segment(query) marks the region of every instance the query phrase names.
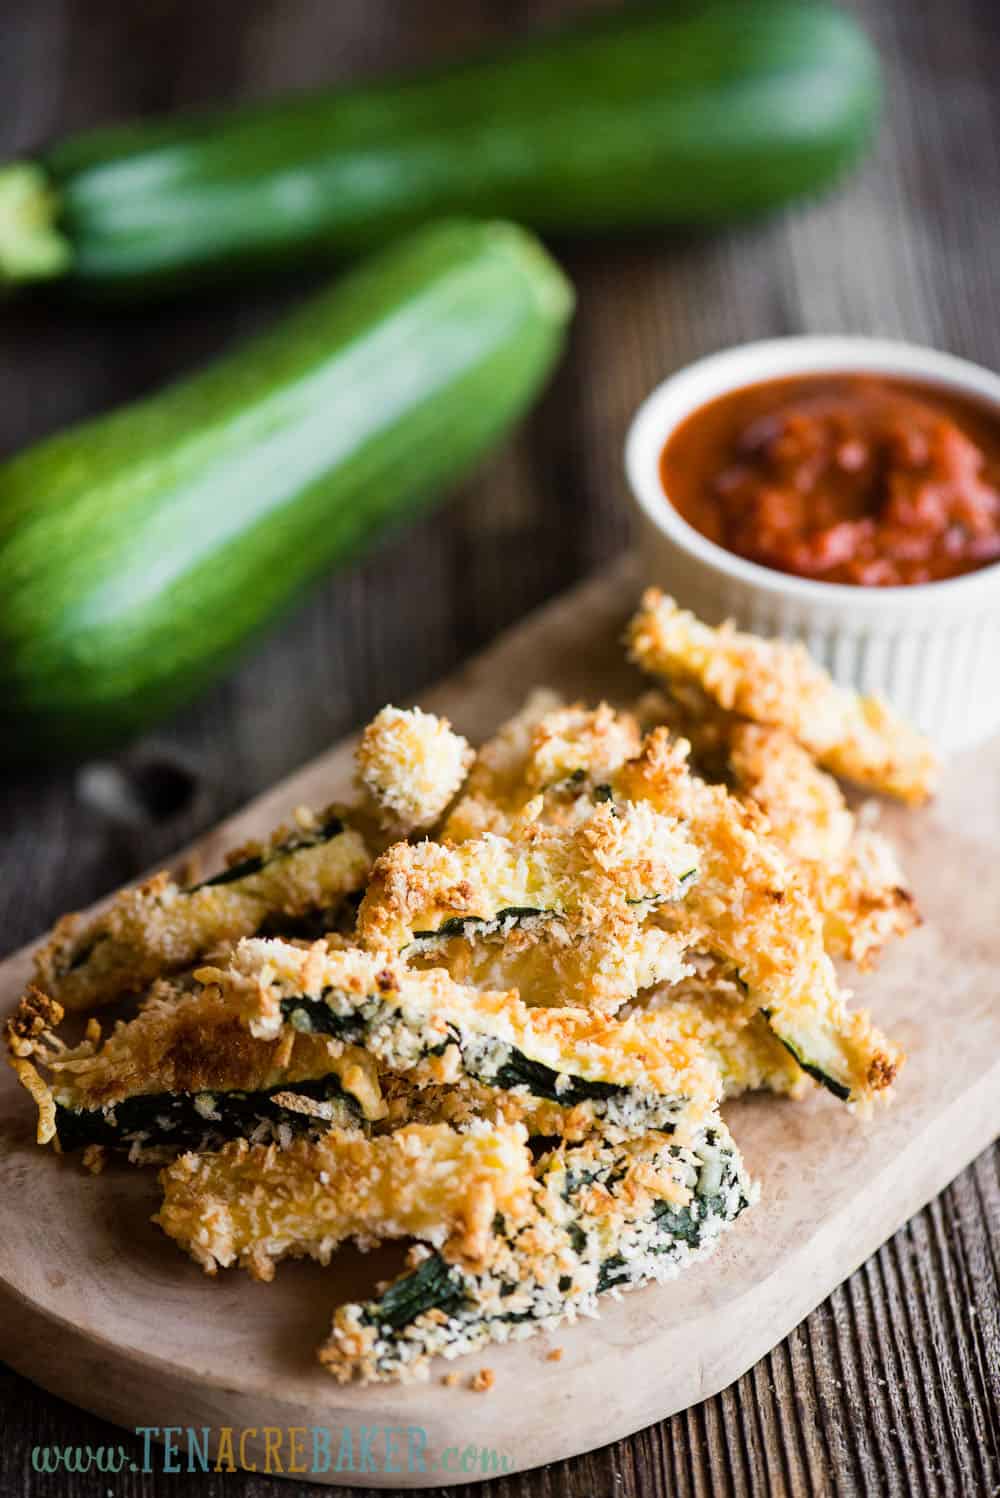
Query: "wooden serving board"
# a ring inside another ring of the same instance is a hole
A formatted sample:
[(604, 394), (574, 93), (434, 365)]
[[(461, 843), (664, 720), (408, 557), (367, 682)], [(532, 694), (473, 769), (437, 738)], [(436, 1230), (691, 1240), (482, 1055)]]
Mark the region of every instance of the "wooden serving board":
[[(124, 1426), (256, 1428), (244, 1447), (247, 1462), (262, 1462), (266, 1427), (326, 1427), (336, 1453), (345, 1427), (358, 1439), (362, 1427), (420, 1427), (426, 1434), (427, 1471), (317, 1472), (314, 1480), (396, 1488), (468, 1481), (479, 1471), (441, 1470), (447, 1449), (487, 1448), (508, 1457), (508, 1471), (528, 1468), (608, 1443), (721, 1390), (758, 1360), (1000, 1132), (1000, 741), (952, 764), (934, 806), (914, 813), (887, 807), (883, 823), (897, 841), (926, 917), (924, 927), (888, 954), (880, 971), (855, 984), (859, 997), (910, 1053), (892, 1108), (864, 1124), (819, 1090), (801, 1105), (762, 1096), (730, 1105), (726, 1115), (762, 1188), (762, 1201), (725, 1237), (718, 1253), (668, 1284), (607, 1301), (600, 1318), (448, 1365), (462, 1374), (457, 1388), (432, 1380), (409, 1387), (340, 1388), (312, 1359), (336, 1301), (363, 1293), (385, 1268), (348, 1252), (329, 1270), (307, 1264), (284, 1265), (268, 1288), (233, 1270), (209, 1281), (149, 1223), (158, 1194), (154, 1174), (116, 1166), (96, 1178), (33, 1144), (33, 1108), (5, 1068), (0, 1079), (0, 1356), (43, 1387)], [(627, 561), (529, 618), (455, 677), (421, 698), (476, 741), (489, 733), (533, 685), (548, 683), (570, 695), (623, 700), (637, 689), (617, 641), (638, 592), (635, 564)], [(264, 833), (299, 803), (318, 805), (347, 791), (352, 745), (345, 742), (202, 839), (195, 850), (210, 864), (232, 842)], [(0, 966), (0, 1005), (13, 1005), (30, 966), (24, 951)], [(487, 1396), (468, 1390), (468, 1378), (484, 1364), (495, 1370), (495, 1387)]]

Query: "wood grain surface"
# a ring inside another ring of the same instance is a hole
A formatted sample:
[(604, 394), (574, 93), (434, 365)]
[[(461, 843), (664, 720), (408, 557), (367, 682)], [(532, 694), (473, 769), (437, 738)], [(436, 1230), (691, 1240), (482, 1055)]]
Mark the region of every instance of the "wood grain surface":
[[(424, 1384), (338, 1387), (316, 1364), (312, 1354), (335, 1304), (363, 1297), (396, 1266), (340, 1252), (329, 1266), (286, 1265), (265, 1292), (237, 1272), (209, 1280), (149, 1225), (159, 1195), (153, 1174), (113, 1163), (96, 1178), (35, 1145), (33, 1111), (11, 1073), (0, 1072), (0, 1354), (43, 1386), (132, 1430), (151, 1426), (249, 1430), (242, 1465), (267, 1463), (266, 1429), (418, 1427), (426, 1447), (426, 1466), (388, 1479), (377, 1463), (363, 1486), (424, 1487), (451, 1464), (455, 1443), (504, 1454), (510, 1469), (531, 1469), (649, 1425), (731, 1385), (1000, 1133), (1000, 1012), (990, 986), (1000, 962), (1000, 877), (993, 849), (1000, 840), (1000, 739), (952, 761), (934, 803), (918, 812), (887, 805), (879, 823), (897, 846), (922, 903), (923, 926), (875, 971), (856, 980), (857, 998), (909, 1055), (892, 1109), (861, 1121), (818, 1088), (797, 1105), (759, 1095), (727, 1103), (724, 1115), (763, 1194), (761, 1204), (727, 1233), (713, 1257), (664, 1285), (603, 1302), (601, 1316), (542, 1337), (484, 1350), (452, 1365), (456, 1388), (443, 1385), (440, 1364)], [(489, 737), (521, 704), (525, 683), (551, 686), (567, 700), (633, 701), (644, 682), (624, 661), (622, 632), (647, 575), (630, 555), (538, 610), (420, 700), (476, 742)], [(182, 855), (213, 871), (223, 848), (265, 836), (297, 807), (350, 796), (354, 741), (348, 738), (275, 787)], [(0, 1011), (14, 1004), (30, 973), (30, 948), (0, 963)], [(939, 1062), (940, 992), (949, 983), (953, 994), (949, 1068)], [(488, 1401), (468, 1388), (485, 1360), (496, 1380)]]
[[(0, 834), (0, 940), (12, 951), (69, 905), (84, 904), (180, 845), (337, 738), (387, 699), (414, 696), (528, 609), (619, 552), (629, 535), (620, 471), (620, 444), (632, 409), (658, 377), (693, 356), (738, 340), (791, 331), (875, 332), (928, 342), (1000, 366), (996, 225), (1000, 220), (1000, 33), (994, 0), (856, 0), (887, 64), (887, 119), (876, 154), (838, 193), (765, 222), (718, 234), (636, 236), (624, 243), (557, 243), (581, 299), (569, 358), (519, 436), (438, 516), (327, 585), (213, 694), (108, 766), (6, 783)], [(497, 1498), (619, 1498), (729, 1494), (993, 1494), (1000, 1481), (1000, 1163), (995, 1147), (902, 1230), (775, 1351), (725, 1393), (638, 1436), (571, 1462), (495, 1484)], [(91, 122), (306, 86), (444, 56), (595, 5), (547, 0), (422, 0), (331, 4), (326, 0), (151, 0), (7, 0), (0, 10), (0, 155)], [(271, 318), (316, 281), (300, 276), (247, 292), (142, 310), (93, 311), (44, 300), (2, 310), (0, 448), (8, 452), (64, 423), (150, 389)], [(30, 1464), (35, 1445), (119, 1442), (110, 1428), (7, 1374), (0, 1378), (0, 1493), (42, 1498), (220, 1495), (275, 1498), (288, 1490), (279, 1478), (37, 1475)]]

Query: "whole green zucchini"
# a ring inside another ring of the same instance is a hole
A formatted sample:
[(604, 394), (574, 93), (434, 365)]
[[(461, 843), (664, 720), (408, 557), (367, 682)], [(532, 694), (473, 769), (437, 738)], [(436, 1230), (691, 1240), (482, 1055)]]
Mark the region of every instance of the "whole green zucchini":
[(267, 335), (163, 393), (57, 435), (0, 466), (0, 756), (36, 758), (41, 752), (88, 751), (113, 743), (171, 710), (212, 678), (251, 632), (301, 593), (307, 582), (469, 466), (534, 398), (561, 346), (572, 303), (572, 290), (559, 270), (528, 232), (503, 223), (456, 222), (427, 227), (362, 266)]
[(878, 65), (870, 44), (853, 20), (840, 10), (793, 0), (702, 0), (622, 12), (577, 29), (527, 40), (513, 51), (420, 77), (286, 99), (205, 118), (114, 127), (74, 138), (0, 173), (0, 282), (64, 275), (94, 289), (147, 289), (245, 265), (294, 262), (316, 252), (354, 253), (429, 217), (456, 211), (506, 215), (545, 230), (606, 230), (667, 223), (711, 222), (757, 211), (825, 183), (856, 155), (871, 134), (879, 100)]

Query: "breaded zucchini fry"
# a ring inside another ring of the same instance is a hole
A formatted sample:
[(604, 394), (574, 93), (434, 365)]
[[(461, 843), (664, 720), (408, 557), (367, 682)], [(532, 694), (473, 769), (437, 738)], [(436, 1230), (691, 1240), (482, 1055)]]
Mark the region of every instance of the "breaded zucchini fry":
[(938, 774), (936, 755), (926, 738), (899, 718), (881, 698), (863, 696), (835, 684), (829, 674), (814, 662), (801, 644), (760, 638), (737, 631), (730, 622), (716, 629), (704, 624), (656, 589), (647, 590), (627, 632), (631, 659), (644, 670), (669, 682), (694, 683), (722, 708), (754, 721), (786, 728), (826, 768), (856, 783), (915, 804), (925, 801), (935, 788)]
[(817, 863), (803, 866), (804, 879), (823, 916), (825, 942), (832, 955), (847, 958), (862, 968), (870, 967), (891, 938), (904, 936), (921, 922), (921, 916), (890, 842), (871, 829), (857, 829), (843, 858), (828, 865)]
[(804, 884), (823, 915), (825, 944), (829, 953), (869, 967), (890, 938), (907, 934), (921, 919), (889, 842), (872, 831), (859, 828), (835, 779), (817, 766), (808, 752), (785, 729), (752, 723), (721, 711), (694, 689), (681, 689), (681, 696), (673, 701), (658, 693), (648, 695), (641, 708), (645, 721), (659, 720), (692, 742), (695, 764), (706, 779), (722, 782), (743, 799), (752, 801), (766, 813), (770, 833), (794, 859)]
[[(733, 787), (742, 774), (745, 788), (740, 798), (692, 776), (686, 764), (687, 743), (673, 743), (665, 726), (647, 735), (640, 754), (622, 763), (597, 784), (586, 772), (575, 784), (575, 825), (581, 825), (581, 807), (598, 800), (609, 814), (643, 802), (679, 822), (697, 851), (699, 875), (682, 902), (666, 907), (637, 927), (637, 941), (642, 942), (649, 927), (661, 926), (678, 941), (673, 960), (680, 968), (688, 949), (712, 953), (737, 970), (775, 1030), (805, 1070), (839, 1096), (864, 1105), (890, 1085), (903, 1056), (872, 1026), (866, 1013), (849, 1014), (824, 945), (828, 939), (853, 956), (870, 956), (882, 939), (911, 920), (902, 886), (885, 889), (868, 861), (869, 888), (856, 876), (849, 842), (854, 823), (835, 784), (787, 733), (742, 722), (686, 687), (681, 702), (668, 708), (672, 728), (680, 727), (682, 714), (703, 730), (698, 740), (702, 758)], [(556, 714), (543, 715), (521, 737), (518, 780), (509, 772), (491, 819), (494, 825), (514, 827), (537, 787), (524, 781), (531, 744)], [(432, 952), (446, 951), (449, 967), (475, 981), (490, 970), (512, 984), (524, 980), (513, 953), (493, 963), (476, 942), (470, 967), (460, 967), (454, 946), (436, 942)], [(808, 868), (788, 854), (760, 812), (753, 790), (768, 800), (789, 838), (794, 823), (798, 850), (822, 846), (828, 862), (816, 861)], [(776, 733), (784, 767), (799, 778), (781, 802), (780, 775), (769, 776), (759, 735)], [(612, 1008), (616, 998), (631, 997), (624, 989), (599, 991), (599, 963), (591, 961), (588, 999)], [(561, 822), (560, 786), (543, 791), (538, 823)], [(624, 743), (632, 729), (616, 735), (606, 721), (603, 739)], [(663, 708), (647, 702), (640, 715), (648, 719)], [(685, 975), (664, 970), (662, 981)]]
[(277, 941), (254, 939), (240, 943), (228, 968), (199, 974), (210, 988), (217, 986), (223, 1002), (242, 1012), (253, 1035), (275, 1037), (289, 1027), (307, 1034), (328, 1035), (349, 1044), (361, 1045), (388, 1071), (410, 1073), (417, 1083), (475, 1084), (501, 1089), (524, 1101), (527, 1117), (542, 1101), (607, 1132), (696, 1127), (717, 1101), (720, 1085), (717, 1073), (695, 1044), (676, 1039), (654, 1015), (617, 1022), (581, 1009), (529, 1009), (516, 994), (479, 992), (457, 985), (441, 968), (421, 972), (364, 952), (328, 952), (319, 945), (308, 951)]
[(383, 827), (400, 837), (431, 826), (440, 818), (461, 787), (474, 756), (467, 740), (452, 731), (449, 721), (415, 708), (405, 711), (389, 706), (382, 709), (365, 729), (355, 754), (358, 782), (369, 803), (375, 808)]
[(378, 1241), (412, 1236), (439, 1249), (447, 1260), (475, 1268), (488, 1250), (497, 1212), (513, 1223), (526, 1212), (531, 1202), (532, 1163), (523, 1126), (473, 1122), (460, 1133), (446, 1125), (412, 1124), (374, 1140), (354, 1131), (334, 1130), (315, 1141), (300, 1139), (284, 1149), (237, 1140), (213, 1155), (184, 1154), (160, 1174), (165, 1199), (153, 1220), (210, 1274), (237, 1262), (259, 1280), (270, 1281), (279, 1259), (308, 1256), (326, 1265), (338, 1246), (348, 1240), (365, 1249)]
[(88, 1037), (79, 1047), (67, 1048), (52, 1031), (62, 1018), (61, 1006), (30, 990), (6, 1030), (13, 1068), (39, 1107), (38, 1143), (54, 1142), (63, 1151), (94, 1145), (126, 1149), (139, 1161), (155, 1150), (206, 1149), (237, 1135), (267, 1138), (309, 1128), (381, 1118), (385, 1113), (373, 1060), (366, 1052), (291, 1027), (268, 1039), (250, 1035), (239, 1008), (218, 991), (178, 994), (162, 982), (134, 1020), (119, 1023), (103, 1043), (96, 1019), (90, 1022)]
[[(507, 800), (523, 783), (525, 765), (536, 726), (546, 716), (563, 708), (562, 699), (549, 689), (540, 688), (531, 692), (517, 714), (502, 725), (493, 738), (482, 744), (477, 751), (460, 799), (446, 820), (442, 834), (444, 840), (462, 841), (483, 836), (486, 832), (507, 832), (511, 818), (506, 813)], [(499, 822), (494, 822), (494, 814), (499, 812)]]
[(632, 1012), (657, 1013), (680, 1037), (697, 1042), (721, 1072), (726, 1100), (759, 1089), (800, 1098), (810, 1085), (806, 1074), (772, 1029), (755, 1000), (731, 969), (717, 960), (698, 953), (691, 958), (694, 971), (674, 985), (664, 984), (643, 994)]
[(448, 1261), (444, 1254), (417, 1250), (415, 1266), (372, 1301), (339, 1306), (319, 1359), (339, 1381), (383, 1382), (426, 1378), (433, 1357), (455, 1358), (492, 1343), (520, 1339), (594, 1312), (600, 1292), (669, 1279), (713, 1247), (722, 1231), (753, 1201), (756, 1194), (726, 1127), (716, 1120), (685, 1147), (654, 1133), (615, 1147), (598, 1140), (552, 1151), (537, 1164), (533, 1211), (525, 1222), (500, 1224), (486, 1267), (478, 1272)]
[(48, 942), (35, 956), (35, 983), (69, 1011), (85, 1011), (145, 990), (156, 978), (183, 970), (214, 949), (253, 934), (272, 922), (289, 921), (336, 906), (344, 896), (365, 886), (371, 860), (361, 835), (332, 811), (317, 819), (303, 808), (295, 831), (279, 828), (268, 846), (248, 845), (232, 853), (228, 869), (191, 888), (180, 888), (165, 872), (120, 893), (107, 909), (85, 924), (74, 914), (61, 919)]
[(809, 753), (786, 730), (735, 719), (729, 734), (728, 767), (736, 792), (753, 800), (766, 814), (771, 832), (794, 859), (804, 864), (828, 864), (841, 861), (846, 855), (856, 824), (835, 778), (817, 766)]
[(639, 752), (640, 738), (637, 722), (627, 713), (616, 713), (606, 703), (592, 710), (583, 707), (554, 705), (550, 694), (534, 694), (520, 714), (479, 750), (462, 798), (450, 814), (442, 834), (445, 839), (461, 841), (482, 836), (484, 832), (506, 833), (534, 795), (547, 792), (547, 821), (572, 822), (574, 805), (583, 789), (605, 782), (614, 770)]
[(767, 831), (766, 821), (756, 808), (688, 773), (686, 741), (672, 741), (666, 728), (648, 733), (640, 756), (623, 767), (612, 780), (615, 801), (646, 800), (665, 813), (684, 819), (699, 853), (699, 878), (685, 901), (656, 913), (655, 920), (688, 937), (692, 948), (713, 953), (734, 967), (778, 1035), (803, 1068), (842, 1099), (864, 1104), (891, 1085), (904, 1056), (877, 1030), (865, 1011), (849, 1012), (825, 947), (822, 917), (793, 866)]
[(416, 946), (426, 954), (429, 944), (457, 936), (487, 936), (516, 922), (541, 916), (578, 916), (596, 928), (609, 914), (645, 914), (660, 903), (680, 898), (697, 875), (697, 855), (675, 820), (640, 804), (617, 811), (606, 805), (591, 809), (582, 821), (567, 830), (531, 822), (516, 829), (511, 839), (493, 834), (458, 844), (396, 844), (377, 860), (358, 917), (358, 935), (369, 948), (394, 953)]
[(609, 914), (597, 930), (579, 918), (511, 918), (490, 935), (469, 940), (462, 936), (428, 944), (428, 955), (408, 958), (415, 967), (443, 966), (457, 982), (482, 990), (516, 989), (530, 1006), (576, 1006), (612, 1014), (640, 991), (655, 984), (679, 981), (687, 974), (687, 938), (664, 931), (631, 914)]

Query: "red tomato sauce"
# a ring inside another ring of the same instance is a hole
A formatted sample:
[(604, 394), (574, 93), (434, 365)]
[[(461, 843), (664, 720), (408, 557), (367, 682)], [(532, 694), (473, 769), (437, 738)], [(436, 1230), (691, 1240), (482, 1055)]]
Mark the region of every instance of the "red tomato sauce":
[(768, 567), (811, 579), (866, 586), (919, 584), (958, 576), (1000, 560), (1000, 410), (947, 387), (861, 373), (808, 375), (767, 382), (732, 391), (696, 410), (671, 435), (661, 455), (660, 474), (669, 503), (698, 531), (731, 552)]

